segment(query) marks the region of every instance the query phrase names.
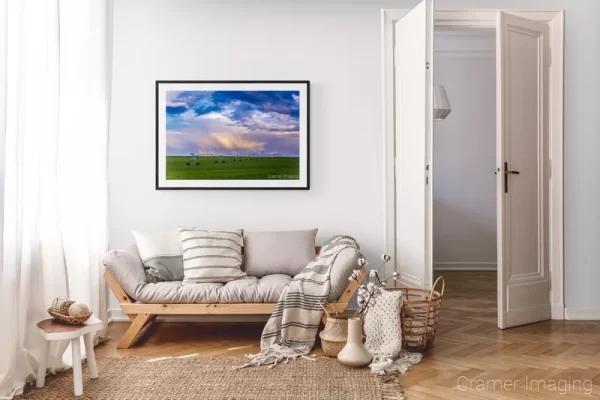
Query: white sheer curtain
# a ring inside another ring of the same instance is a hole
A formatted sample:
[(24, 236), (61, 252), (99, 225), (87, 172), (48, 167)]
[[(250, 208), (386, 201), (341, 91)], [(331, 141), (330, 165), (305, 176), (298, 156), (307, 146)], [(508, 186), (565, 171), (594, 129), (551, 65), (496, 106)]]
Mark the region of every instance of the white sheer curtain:
[[(112, 5), (110, 0), (3, 0), (0, 4), (0, 188), (2, 239), (0, 273), (0, 398), (10, 398), (19, 393), (27, 380), (34, 377), (42, 341), (36, 326), (37, 322), (48, 317), (46, 310), (54, 297), (66, 296), (88, 304), (97, 317), (106, 321), (105, 287), (101, 274), (101, 259), (107, 248), (107, 159), (110, 94), (111, 34)], [(63, 355), (65, 347), (51, 349), (49, 368), (66, 367), (71, 354)]]

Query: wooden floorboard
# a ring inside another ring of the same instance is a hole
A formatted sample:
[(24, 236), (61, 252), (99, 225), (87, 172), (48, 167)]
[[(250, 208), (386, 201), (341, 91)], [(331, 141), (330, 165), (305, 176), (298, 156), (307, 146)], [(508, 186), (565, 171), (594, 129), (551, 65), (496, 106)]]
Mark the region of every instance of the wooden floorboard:
[[(438, 334), (433, 347), (425, 355), (421, 364), (414, 366), (399, 379), (409, 399), (531, 399), (600, 398), (600, 321), (549, 321), (501, 331), (496, 328), (496, 275), (490, 272), (443, 272), (446, 279), (446, 293), (442, 309)], [(182, 356), (217, 357), (237, 357), (258, 352), (260, 335), (264, 323), (182, 323), (164, 322), (155, 324), (135, 348), (121, 350), (116, 348), (130, 323), (114, 323), (109, 326), (110, 341), (97, 347), (95, 355), (114, 357), (143, 356), (149, 357)], [(323, 355), (318, 345), (312, 353)]]

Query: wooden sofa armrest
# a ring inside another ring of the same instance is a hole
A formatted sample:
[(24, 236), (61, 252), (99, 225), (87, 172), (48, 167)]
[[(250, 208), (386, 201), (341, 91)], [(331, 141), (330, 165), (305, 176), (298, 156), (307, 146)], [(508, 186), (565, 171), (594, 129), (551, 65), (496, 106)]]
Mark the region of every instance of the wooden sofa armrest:
[[(358, 280), (354, 280), (350, 281), (348, 285), (336, 303), (327, 303), (325, 308), (326, 308), (328, 312), (332, 312), (343, 313), (346, 309), (350, 301), (356, 292), (359, 286), (364, 280), (366, 276), (365, 270), (361, 266), (360, 270), (360, 274)], [(321, 321), (325, 324), (327, 320), (327, 315), (328, 314), (324, 313)]]
[(109, 269), (105, 269), (104, 278), (106, 282), (121, 304), (122, 303), (134, 303), (134, 300), (127, 294), (118, 281)]

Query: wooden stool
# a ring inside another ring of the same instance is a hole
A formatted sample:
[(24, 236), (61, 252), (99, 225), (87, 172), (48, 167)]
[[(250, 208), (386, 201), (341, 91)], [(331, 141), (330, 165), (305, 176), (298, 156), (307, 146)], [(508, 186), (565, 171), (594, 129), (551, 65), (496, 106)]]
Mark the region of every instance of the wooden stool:
[(36, 385), (39, 389), (44, 386), (50, 342), (56, 340), (60, 341), (65, 340), (71, 340), (73, 363), (74, 391), (75, 396), (80, 396), (83, 394), (82, 371), (80, 337), (83, 336), (87, 357), (89, 378), (97, 378), (98, 374), (95, 359), (93, 345), (93, 339), (94, 333), (103, 329), (103, 322), (92, 315), (83, 325), (70, 325), (61, 323), (54, 319), (47, 319), (40, 322), (37, 325), (44, 337), (45, 341), (41, 357), (40, 356), (38, 371), (36, 379)]

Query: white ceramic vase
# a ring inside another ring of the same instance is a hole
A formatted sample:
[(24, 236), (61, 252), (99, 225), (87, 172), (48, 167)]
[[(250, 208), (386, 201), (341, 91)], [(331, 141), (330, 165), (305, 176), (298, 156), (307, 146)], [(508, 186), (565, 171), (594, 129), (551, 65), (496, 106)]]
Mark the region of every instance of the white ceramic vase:
[(359, 367), (363, 367), (371, 363), (372, 357), (363, 344), (362, 339), (362, 318), (358, 317), (352, 317), (348, 319), (348, 339), (346, 344), (342, 350), (339, 353), (337, 357), (340, 362), (346, 366), (358, 368)]

